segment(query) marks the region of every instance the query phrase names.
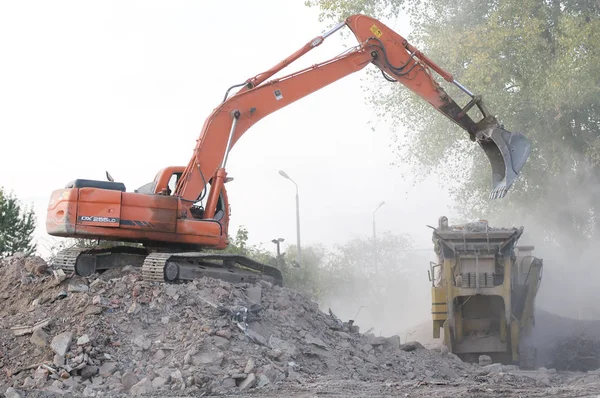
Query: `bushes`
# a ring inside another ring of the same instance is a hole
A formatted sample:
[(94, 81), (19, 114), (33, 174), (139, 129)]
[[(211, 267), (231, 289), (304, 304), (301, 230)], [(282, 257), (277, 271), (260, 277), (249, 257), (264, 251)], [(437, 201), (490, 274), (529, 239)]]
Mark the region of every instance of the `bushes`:
[(6, 192), (3, 187), (0, 187), (0, 258), (4, 258), (12, 255), (18, 252), (22, 252), (28, 255), (33, 254), (36, 249), (36, 245), (33, 241), (33, 233), (36, 227), (36, 218), (33, 209), (23, 208), (14, 194)]

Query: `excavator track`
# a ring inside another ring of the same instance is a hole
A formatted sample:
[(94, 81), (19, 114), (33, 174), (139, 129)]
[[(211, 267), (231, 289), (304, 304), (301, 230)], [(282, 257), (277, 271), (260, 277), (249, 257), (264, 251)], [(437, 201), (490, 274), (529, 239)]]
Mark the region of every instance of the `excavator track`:
[(55, 269), (62, 269), (66, 273), (74, 273), (77, 259), (81, 253), (88, 251), (88, 248), (72, 248), (70, 249), (66, 249), (58, 253), (52, 260), (50, 266)]
[(174, 255), (171, 253), (152, 253), (146, 257), (142, 266), (142, 276), (145, 281), (161, 282), (165, 282), (164, 269), (165, 265), (169, 258)]
[(94, 273), (104, 271), (113, 268), (120, 268), (129, 265), (140, 267), (148, 254), (148, 250), (144, 248), (131, 246), (115, 246), (111, 247), (71, 248), (63, 250), (56, 255), (50, 263), (50, 266), (55, 269), (61, 269), (66, 273), (74, 273), (81, 276), (88, 276)]
[(281, 286), (283, 286), (283, 277), (281, 271), (274, 267), (266, 265), (241, 255), (218, 253), (190, 252), (151, 252), (146, 248), (130, 246), (114, 246), (110, 247), (82, 248), (72, 248), (61, 251), (51, 262), (51, 267), (55, 269), (62, 269), (65, 273), (86, 276), (114, 268), (122, 268), (128, 265), (141, 268), (143, 279), (147, 281), (176, 283), (194, 280), (205, 276), (223, 280), (233, 283), (255, 283), (262, 279)]
[(281, 271), (277, 268), (260, 263), (244, 256), (232, 254), (193, 252), (173, 253), (155, 252), (147, 256), (142, 266), (142, 275), (144, 280), (158, 282), (169, 282), (174, 283), (194, 280), (203, 277), (210, 277), (225, 280), (232, 283), (255, 283), (262, 279), (277, 285), (283, 286), (283, 277)]

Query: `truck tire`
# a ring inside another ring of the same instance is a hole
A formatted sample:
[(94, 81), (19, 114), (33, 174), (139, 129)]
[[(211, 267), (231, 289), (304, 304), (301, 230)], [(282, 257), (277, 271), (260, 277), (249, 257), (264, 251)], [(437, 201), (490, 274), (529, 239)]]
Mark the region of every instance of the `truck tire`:
[(537, 349), (534, 347), (529, 345), (525, 345), (519, 348), (519, 365), (520, 369), (525, 370), (532, 370), (536, 369), (537, 365)]

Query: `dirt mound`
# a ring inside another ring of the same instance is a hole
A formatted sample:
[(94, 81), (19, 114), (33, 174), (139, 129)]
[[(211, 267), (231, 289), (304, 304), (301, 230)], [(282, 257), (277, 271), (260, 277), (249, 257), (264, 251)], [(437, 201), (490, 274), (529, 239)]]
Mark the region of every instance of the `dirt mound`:
[[(538, 365), (549, 369), (577, 371), (588, 371), (600, 368), (600, 321), (586, 320), (581, 320), (560, 316), (541, 309), (537, 309), (534, 336), (535, 345), (538, 351)], [(428, 320), (401, 331), (397, 334), (404, 340), (409, 339), (419, 341), (426, 349), (439, 349), (443, 344), (442, 339), (432, 339), (432, 321)]]
[[(534, 341), (538, 351), (538, 363), (549, 368), (556, 367), (556, 369), (565, 369), (570, 366), (573, 370), (578, 367), (572, 360), (566, 358), (584, 358), (578, 354), (580, 345), (585, 346), (589, 342), (600, 341), (600, 320), (582, 320), (556, 315), (542, 309), (537, 309), (535, 316), (535, 326), (533, 332)], [(575, 351), (568, 353), (568, 347), (572, 347)], [(599, 365), (595, 367), (586, 367), (586, 370), (598, 368)]]
[(451, 231), (462, 231), (471, 233), (500, 232), (515, 232), (519, 230), (518, 228), (514, 228), (498, 227), (490, 226), (487, 221), (483, 220), (479, 220), (462, 224), (449, 225), (448, 228)]
[[(317, 304), (291, 290), (266, 283), (233, 285), (223, 281), (206, 278), (180, 285), (144, 282), (137, 268), (130, 267), (84, 278), (49, 270), (40, 273), (39, 261), (20, 257), (5, 260), (0, 267), (0, 309), (2, 329), (0, 333), (0, 359), (2, 390), (11, 387), (20, 390), (41, 390), (73, 396), (82, 394), (87, 397), (123, 393), (134, 395), (150, 393), (218, 394), (259, 388), (267, 391), (287, 385), (297, 386), (323, 379), (383, 383), (387, 381), (429, 382), (458, 379), (472, 368), (451, 354), (426, 350), (418, 343), (401, 344), (398, 335), (388, 338), (358, 333), (357, 328), (319, 310)], [(39, 266), (33, 268), (25, 265), (28, 261)]]
[(557, 370), (584, 371), (595, 370), (600, 367), (600, 341), (595, 339), (588, 339), (575, 336), (563, 339), (561, 339), (553, 351), (553, 356), (551, 366)]

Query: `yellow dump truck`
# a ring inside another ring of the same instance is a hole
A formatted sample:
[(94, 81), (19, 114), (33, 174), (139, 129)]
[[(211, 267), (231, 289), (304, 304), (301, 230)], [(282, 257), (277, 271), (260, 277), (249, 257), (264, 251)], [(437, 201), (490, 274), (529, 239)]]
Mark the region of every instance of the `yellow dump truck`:
[(543, 262), (532, 255), (533, 247), (516, 245), (525, 228), (493, 228), (485, 221), (449, 226), (447, 217), (443, 216), (439, 220), (437, 228), (433, 228), (433, 243), (438, 259), (430, 264), (429, 277), (432, 284), (432, 304), (433, 338), (442, 338), (449, 351), (470, 362), (476, 362), (480, 355), (489, 355), (494, 362), (505, 364), (516, 364), (525, 370), (536, 367), (536, 349), (530, 335), (534, 325), (534, 301), (541, 282)]

